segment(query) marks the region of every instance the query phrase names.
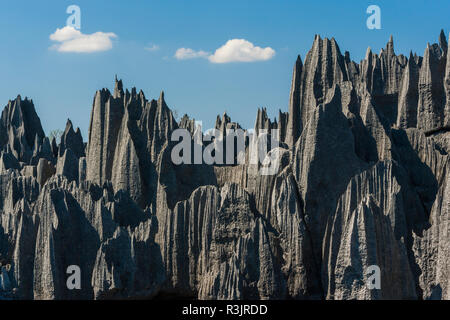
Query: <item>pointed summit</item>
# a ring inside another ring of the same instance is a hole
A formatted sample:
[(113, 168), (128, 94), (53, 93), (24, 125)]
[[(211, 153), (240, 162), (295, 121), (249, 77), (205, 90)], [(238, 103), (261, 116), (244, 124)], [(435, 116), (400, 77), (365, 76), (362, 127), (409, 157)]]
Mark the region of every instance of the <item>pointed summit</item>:
[(387, 44), (386, 49), (387, 54), (391, 56), (395, 55), (394, 48), (393, 36), (391, 35), (390, 34), (390, 38)]
[(82, 137), (79, 128), (75, 131), (72, 123), (70, 119), (67, 119), (66, 127), (64, 132), (61, 137), (61, 140), (58, 152), (60, 157), (62, 157), (67, 149), (71, 149), (74, 154), (78, 158), (79, 158), (85, 155), (84, 145)]
[(417, 127), (417, 110), (418, 106), (417, 102), (418, 98), (418, 83), (419, 69), (417, 65), (412, 51), (410, 51), (409, 57), (403, 77), (402, 84), (400, 88), (399, 94), (398, 111), (396, 123), (397, 127), (407, 129), (405, 128)]
[(351, 62), (350, 54), (349, 51), (345, 51), (344, 54), (344, 60), (347, 64)]
[(301, 73), (303, 65), (303, 63), (300, 55), (298, 55), (294, 66), (294, 75), (299, 75)]
[(163, 89), (160, 93), (160, 98), (159, 96), (158, 102), (165, 102), (164, 96), (164, 92)]
[(67, 131), (71, 129), (71, 127), (73, 131), (73, 125), (70, 119), (68, 117), (66, 124), (65, 132), (66, 131)]
[(259, 107), (257, 110), (257, 116), (255, 125), (255, 129), (258, 134), (259, 130), (260, 129), (269, 129), (265, 126), (267, 119), (267, 113), (266, 108), (262, 107), (261, 110)]
[(319, 34), (316, 34), (315, 36), (311, 50), (311, 51), (318, 50), (319, 50), (320, 46), (321, 46), (322, 40)]
[(439, 44), (445, 56), (445, 53), (446, 55), (448, 49), (448, 45), (445, 34), (443, 29), (442, 28), (440, 33), (439, 40)]
[(123, 85), (122, 80), (118, 80), (117, 75), (115, 75), (115, 85), (114, 92), (113, 94), (114, 98), (118, 98), (123, 96)]
[(290, 95), (289, 104), (289, 111), (287, 124), (286, 137), (286, 143), (292, 147), (295, 143), (300, 135), (302, 128), (301, 118), (300, 113), (300, 98), (301, 77), (303, 66), (302, 60), (299, 54), (293, 69), (293, 74), (292, 78)]
[(367, 60), (371, 57), (372, 53), (371, 47), (369, 46), (366, 51), (365, 58), (364, 60)]
[(442, 50), (437, 43), (431, 45), (428, 43), (423, 57), (419, 75), (419, 91), (418, 104), (417, 127), (425, 132), (435, 130), (443, 127), (445, 99), (444, 78), (442, 75), (442, 70), (445, 65), (445, 62), (442, 58)]
[(412, 60), (414, 60), (415, 63), (415, 58), (416, 54), (413, 55), (412, 50), (410, 50), (409, 56), (408, 63)]
[(27, 163), (29, 162), (33, 153), (33, 149), (35, 145), (35, 140), (36, 134), (39, 138), (40, 143), (45, 136), (40, 119), (37, 114), (34, 105), (31, 100), (25, 99), (24, 101), (19, 94), (16, 99), (12, 101), (10, 100), (2, 112), (0, 121), (2, 128), (2, 132), (0, 139), (2, 146), (9, 141), (14, 141), (11, 146), (12, 151), (18, 160)]
[(168, 111), (168, 107), (165, 101), (165, 95), (163, 89), (160, 93), (160, 95), (157, 101), (157, 105), (159, 112), (163, 112), (163, 110), (167, 109)]

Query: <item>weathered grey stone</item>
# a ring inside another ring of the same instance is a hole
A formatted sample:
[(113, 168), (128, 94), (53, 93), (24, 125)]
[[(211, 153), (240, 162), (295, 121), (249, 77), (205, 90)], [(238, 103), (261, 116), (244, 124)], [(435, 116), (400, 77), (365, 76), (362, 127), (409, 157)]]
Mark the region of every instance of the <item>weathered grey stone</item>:
[[(449, 299), (449, 184), (450, 54), (443, 30), (438, 44), (428, 45), (423, 58), (410, 52), (409, 58), (395, 54), (392, 36), (378, 55), (368, 49), (364, 60), (359, 63), (352, 61), (348, 52), (342, 55), (335, 40), (317, 36), (303, 63), (299, 56), (294, 66), (288, 112), (279, 111), (278, 119), (270, 120), (266, 108), (258, 109), (255, 124), (256, 140), (245, 139), (245, 163), (219, 164), (173, 164), (170, 154), (177, 142), (171, 141), (172, 131), (185, 127), (194, 137), (189, 142), (192, 148), (209, 136), (200, 132), (194, 120), (185, 115), (178, 125), (161, 92), (158, 100), (147, 100), (142, 91), (124, 90), (122, 81), (116, 78), (113, 93), (106, 89), (97, 92), (94, 97), (87, 146), (69, 119), (59, 145), (45, 137), (31, 100), (18, 98), (5, 106), (0, 123), (0, 299), (113, 299), (167, 297), (213, 299)], [(66, 284), (70, 264), (81, 267), (81, 290), (68, 290)], [(367, 268), (373, 265), (381, 267), (381, 289), (370, 289), (367, 285)], [(217, 117), (215, 128), (224, 136), (229, 129), (242, 129), (225, 113)], [(250, 163), (252, 142), (264, 144), (268, 152), (262, 162)], [(261, 174), (270, 164), (268, 159), (278, 159), (278, 169), (268, 175)], [(270, 143), (271, 129), (278, 129), (280, 134), (276, 146)], [(219, 139), (200, 145), (202, 151)]]
[(188, 115), (186, 114), (184, 114), (184, 115), (181, 119), (178, 125), (179, 128), (182, 128), (188, 130), (193, 137), (196, 128), (195, 119), (190, 119)]
[[(298, 125), (300, 132), (304, 130), (309, 120), (310, 116), (319, 105), (325, 102), (330, 90), (334, 92), (334, 86), (348, 80), (348, 76), (346, 72), (344, 59), (334, 38), (330, 39), (326, 38), (322, 40), (320, 36), (316, 34), (312, 49), (307, 54), (302, 70), (300, 90), (300, 112), (301, 126)], [(295, 118), (295, 115), (290, 116)]]
[(430, 228), (425, 231), (422, 236), (418, 236), (414, 235), (414, 251), (416, 259), (421, 271), (419, 278), (419, 282), (423, 297), (425, 299), (442, 300), (450, 300), (450, 281), (449, 277), (450, 269), (450, 243), (449, 236), (450, 226), (449, 222), (450, 206), (450, 194), (449, 185), (450, 178), (448, 161), (445, 169), (446, 173), (446, 177), (437, 194), (436, 199), (433, 205), (430, 217)]
[(20, 94), (15, 100), (9, 101), (7, 106), (3, 110), (1, 118), (2, 128), (0, 132), (3, 131), (3, 137), (0, 138), (3, 141), (2, 146), (8, 144), (12, 153), (19, 161), (30, 162), (35, 144), (36, 135), (39, 142), (45, 137), (40, 120), (36, 113), (34, 106), (33, 101), (28, 99), (22, 100)]
[(41, 158), (38, 163), (37, 168), (37, 181), (42, 187), (48, 179), (54, 174), (56, 173), (56, 169), (55, 168), (51, 162), (45, 159)]
[(56, 168), (56, 173), (64, 176), (67, 177), (69, 181), (78, 181), (79, 168), (78, 167), (79, 161), (78, 159), (72, 150), (73, 149), (67, 148), (69, 149), (66, 149), (63, 155), (59, 157), (58, 156), (58, 160)]
[[(389, 161), (380, 163), (352, 178), (338, 202), (335, 214), (328, 219), (327, 232), (324, 238), (322, 276), (326, 298), (333, 299), (416, 299), (415, 282), (408, 259), (408, 243), (410, 211), (415, 210), (414, 203), (407, 202), (407, 197), (401, 185), (401, 180), (396, 175), (395, 163)], [(381, 290), (368, 290), (366, 270), (371, 265), (379, 265), (381, 272)], [(415, 203), (420, 206), (420, 202)]]
[(78, 168), (79, 170), (78, 176), (80, 185), (83, 181), (87, 180), (86, 179), (86, 170), (87, 168), (86, 157), (81, 157), (79, 160)]
[(305, 214), (306, 223), (311, 231), (313, 246), (318, 262), (320, 258), (320, 250), (327, 220), (330, 212), (334, 211), (338, 198), (344, 191), (350, 179), (364, 169), (367, 165), (355, 155), (354, 137), (347, 120), (341, 111), (340, 89), (336, 85), (332, 99), (320, 105), (310, 115), (310, 119), (304, 129), (295, 147), (293, 163), (293, 171), (302, 198), (304, 202), (303, 207)]
[(9, 169), (20, 169), (20, 165), (18, 161), (15, 156), (8, 152), (5, 152), (1, 151), (0, 158), (0, 172), (3, 173)]
[(320, 266), (314, 256), (312, 242), (311, 234), (306, 223), (302, 205), (302, 200), (290, 166), (288, 166), (278, 175), (272, 188), (271, 205), (270, 211), (272, 215), (267, 219), (273, 227), (277, 230), (283, 258), (282, 271), (286, 279), (286, 283), (288, 296), (297, 299), (319, 299), (323, 296), (320, 279)]
[(154, 243), (154, 235), (157, 228), (156, 223), (156, 219), (153, 218), (135, 228), (133, 231), (129, 229), (117, 228), (113, 236), (102, 244), (97, 254), (94, 270), (92, 277), (92, 285), (94, 289), (94, 297), (97, 299), (104, 299), (131, 298), (135, 297), (144, 298), (150, 298), (158, 293), (158, 291), (165, 279), (164, 270), (161, 257), (161, 253), (158, 246)]
[(102, 185), (105, 181), (111, 180), (114, 154), (116, 147), (117, 137), (124, 111), (123, 105), (121, 102), (121, 97), (113, 98), (108, 90), (104, 89), (97, 92), (94, 99), (89, 129), (89, 135), (86, 155), (90, 160), (87, 164), (87, 170), (86, 179)]
[(300, 56), (298, 56), (296, 62), (294, 66), (291, 87), (289, 103), (289, 113), (287, 125), (286, 142), (290, 147), (294, 146), (302, 130), (302, 121), (300, 115), (300, 110), (302, 110), (301, 104), (301, 81), (303, 64)]
[(61, 137), (61, 141), (58, 149), (58, 153), (59, 157), (63, 156), (65, 151), (70, 148), (76, 157), (79, 158), (84, 156), (84, 145), (80, 130), (78, 127), (76, 131), (74, 131), (72, 123), (68, 118), (65, 130)]
[(422, 65), (419, 74), (419, 88), (418, 111), (418, 120), (417, 127), (427, 132), (441, 129), (444, 125), (444, 115), (445, 101), (444, 82), (443, 63), (444, 59), (441, 59), (441, 50), (437, 44), (430, 45), (428, 44), (424, 54)]
[(399, 95), (399, 101), (397, 121), (397, 126), (404, 129), (417, 126), (418, 90), (418, 74), (419, 70), (411, 51), (410, 56), (406, 67), (403, 76), (401, 88)]

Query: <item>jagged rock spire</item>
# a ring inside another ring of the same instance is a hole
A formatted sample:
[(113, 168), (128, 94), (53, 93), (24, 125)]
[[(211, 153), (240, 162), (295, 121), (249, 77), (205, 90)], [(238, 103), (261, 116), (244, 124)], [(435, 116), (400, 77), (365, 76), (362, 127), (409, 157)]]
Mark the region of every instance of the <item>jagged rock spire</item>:
[(430, 132), (442, 128), (444, 123), (445, 96), (444, 87), (444, 76), (442, 73), (443, 69), (442, 66), (443, 62), (441, 49), (438, 44), (430, 45), (428, 42), (424, 55), (419, 75), (419, 86), (418, 109), (418, 120), (417, 127), (427, 132)]
[(444, 55), (446, 55), (448, 49), (448, 45), (445, 34), (443, 29), (442, 28), (440, 33), (439, 40), (439, 44), (441, 48), (443, 51)]
[(227, 113), (225, 112), (224, 112), (221, 119), (220, 115), (217, 115), (216, 119), (215, 128), (216, 129), (220, 130), (222, 133), (226, 129), (228, 124), (231, 123), (231, 119)]
[(112, 162), (115, 152), (118, 132), (120, 128), (125, 108), (124, 103), (125, 99), (115, 99), (110, 93), (109, 89), (103, 89), (96, 92), (91, 113), (89, 130), (88, 135), (88, 142), (86, 152), (87, 160), (87, 166), (86, 179), (90, 181), (95, 182), (101, 185), (106, 181), (111, 180)]
[(386, 47), (386, 51), (388, 55), (393, 56), (395, 55), (394, 48), (394, 44), (393, 37), (394, 36), (390, 35), (390, 38), (388, 42)]
[(181, 119), (180, 118), (179, 124), (179, 128), (182, 128), (188, 130), (190, 133), (193, 137), (196, 129), (196, 124), (195, 119), (190, 119), (188, 115), (186, 114), (185, 113)]
[(301, 98), (300, 94), (301, 80), (303, 65), (300, 55), (298, 55), (297, 59), (294, 66), (293, 71), (290, 94), (289, 105), (289, 110), (287, 126), (286, 135), (286, 143), (291, 147), (294, 145), (300, 135), (302, 128), (302, 121), (300, 117), (301, 111)]
[(288, 117), (289, 113), (287, 112), (282, 112), (279, 108), (278, 121), (278, 127), (277, 127), (280, 131), (280, 141), (286, 143), (287, 130), (288, 124)]
[(411, 50), (409, 57), (407, 65), (403, 76), (402, 85), (399, 95), (397, 123), (398, 128), (408, 128), (417, 126), (418, 88), (418, 83), (419, 69), (417, 65)]
[(114, 92), (113, 94), (114, 98), (119, 98), (123, 96), (124, 94), (123, 88), (123, 84), (122, 80), (118, 80), (117, 75), (115, 75), (115, 83)]
[[(82, 143), (81, 136), (69, 120), (59, 147), (25, 125), (30, 123), (21, 98), (5, 107), (0, 124), (0, 259), (1, 268), (0, 297), (7, 289), (15, 299), (56, 299), (147, 298), (166, 292), (188, 294), (201, 299), (264, 299), (281, 298), (298, 299), (343, 298), (391, 299), (433, 298), (449, 299), (448, 264), (449, 249), (447, 204), (450, 200), (447, 131), (438, 118), (450, 114), (450, 55), (443, 56), (445, 43), (429, 45), (423, 59), (410, 53), (408, 58), (395, 55), (392, 38), (379, 56), (369, 51), (360, 65), (350, 60), (350, 54), (341, 55), (335, 41), (317, 37), (303, 64), (299, 57), (294, 67), (288, 115), (280, 111), (276, 122), (269, 119), (265, 108), (258, 110), (257, 127), (285, 129), (287, 123), (302, 125), (296, 142), (290, 127), (291, 148), (281, 143), (277, 149), (281, 158), (279, 170), (266, 177), (246, 163), (237, 165), (175, 165), (172, 159), (173, 144), (171, 133), (177, 126), (162, 92), (158, 100), (147, 101), (142, 93), (134, 89), (125, 92), (117, 79), (113, 96), (106, 88), (97, 92), (93, 104), (86, 157), (79, 157), (74, 152)], [(66, 262), (78, 265), (82, 269), (81, 290), (69, 290), (59, 276), (66, 273)], [(383, 284), (380, 290), (367, 290), (365, 284), (367, 266), (380, 265)], [(238, 125), (225, 114), (217, 118), (216, 127), (223, 129)], [(42, 156), (50, 149), (58, 159), (56, 173), (54, 163)], [(196, 123), (184, 116), (179, 126), (190, 127)], [(32, 151), (32, 161), (24, 162), (26, 153)], [(379, 256), (380, 251), (390, 253), (388, 259)], [(423, 121), (432, 123), (429, 129)]]
[(66, 125), (65, 131), (61, 137), (61, 141), (59, 147), (59, 157), (63, 156), (66, 150), (70, 148), (74, 154), (78, 158), (82, 157), (85, 155), (83, 139), (79, 127), (74, 131), (72, 123), (70, 119), (68, 119)]
[(37, 114), (32, 100), (24, 99), (23, 101), (19, 94), (16, 99), (8, 102), (8, 104), (3, 110), (0, 121), (0, 141), (4, 144), (8, 142), (15, 157), (20, 161), (28, 163), (31, 159), (34, 152), (36, 137), (38, 138), (38, 142), (41, 143), (45, 135), (39, 118)]
[(267, 110), (264, 106), (263, 108), (258, 108), (257, 112), (257, 116), (255, 124), (255, 129), (257, 133), (259, 129), (266, 129), (266, 130), (271, 128), (271, 122), (267, 114)]

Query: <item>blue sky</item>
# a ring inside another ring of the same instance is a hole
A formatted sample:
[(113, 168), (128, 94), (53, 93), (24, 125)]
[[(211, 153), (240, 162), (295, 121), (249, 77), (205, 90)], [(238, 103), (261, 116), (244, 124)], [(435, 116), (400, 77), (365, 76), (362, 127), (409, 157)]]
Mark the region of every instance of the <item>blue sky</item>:
[[(422, 56), (427, 42), (436, 42), (441, 28), (449, 32), (450, 0), (418, 1), (331, 1), (269, 0), (259, 1), (237, 0), (218, 1), (212, 0), (159, 1), (71, 0), (9, 1), (1, 0), (0, 21), (1, 48), (0, 53), (0, 102), (3, 106), (18, 94), (32, 98), (45, 130), (64, 129), (67, 118), (80, 127), (86, 141), (94, 91), (106, 87), (112, 90), (115, 73), (122, 79), (127, 88), (134, 86), (144, 91), (147, 98), (158, 98), (160, 90), (164, 90), (167, 103), (181, 115), (185, 113), (203, 122), (206, 129), (212, 126), (217, 115), (225, 111), (245, 128), (253, 127), (257, 108), (265, 106), (273, 118), (280, 109), (287, 111), (292, 68), (298, 53), (304, 58), (312, 43), (315, 34), (336, 39), (342, 52), (350, 50), (352, 60), (360, 62), (369, 46), (376, 52), (386, 44), (391, 33), (394, 37), (396, 53), (408, 54), (410, 49)], [(81, 32), (88, 35), (99, 31), (113, 33), (118, 36), (112, 39), (112, 49), (101, 52), (83, 53), (60, 52), (50, 48), (56, 43), (48, 37), (66, 24), (67, 17), (66, 8), (73, 3), (81, 8)], [(261, 48), (271, 47), (276, 54), (268, 60), (253, 62), (212, 63), (206, 58), (179, 60), (173, 56), (179, 48), (189, 48), (212, 53), (231, 39), (244, 39)], [(366, 8), (373, 3), (381, 8), (381, 30), (368, 30)], [(160, 48), (152, 51), (144, 49), (153, 46)]]

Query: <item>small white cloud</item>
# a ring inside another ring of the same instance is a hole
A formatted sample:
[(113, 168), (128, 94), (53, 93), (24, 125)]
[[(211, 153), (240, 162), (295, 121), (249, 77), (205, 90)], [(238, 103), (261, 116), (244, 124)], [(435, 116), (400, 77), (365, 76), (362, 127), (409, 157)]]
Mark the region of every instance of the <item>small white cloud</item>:
[(179, 60), (183, 60), (199, 58), (208, 58), (210, 54), (207, 52), (200, 50), (201, 51), (196, 51), (192, 49), (188, 48), (180, 48), (176, 51), (175, 56), (175, 58)]
[(254, 45), (250, 42), (244, 39), (233, 39), (227, 41), (224, 45), (217, 49), (213, 55), (209, 56), (209, 61), (213, 63), (245, 62), (264, 61), (273, 58), (275, 54), (275, 50), (270, 47), (262, 48)]
[(117, 35), (113, 33), (98, 32), (91, 34), (84, 34), (69, 25), (61, 29), (58, 28), (54, 33), (50, 35), (50, 40), (60, 42), (52, 46), (51, 48), (61, 52), (90, 53), (110, 50), (112, 47), (112, 39), (117, 37)]
[(152, 52), (158, 51), (161, 48), (158, 45), (154, 44), (148, 47), (145, 47), (145, 50)]
[(50, 39), (54, 41), (62, 42), (70, 40), (76, 38), (80, 37), (82, 35), (80, 31), (72, 27), (67, 26), (61, 29), (57, 28), (57, 29), (54, 33), (50, 35)]

